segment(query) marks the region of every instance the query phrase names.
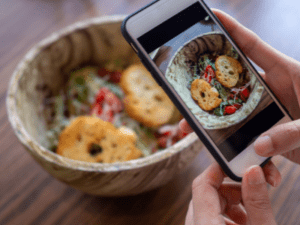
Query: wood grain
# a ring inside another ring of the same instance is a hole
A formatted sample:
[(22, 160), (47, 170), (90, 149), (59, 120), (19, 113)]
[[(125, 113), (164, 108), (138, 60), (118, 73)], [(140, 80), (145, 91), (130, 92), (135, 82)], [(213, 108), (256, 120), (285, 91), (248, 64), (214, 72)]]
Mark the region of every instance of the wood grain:
[[(87, 195), (69, 187), (53, 178), (39, 166), (23, 148), (15, 136), (8, 122), (5, 107), (5, 96), (9, 79), (13, 71), (26, 52), (36, 43), (53, 32), (77, 21), (87, 18), (104, 15), (131, 13), (151, 1), (148, 0), (122, 0), (116, 1), (104, 0), (100, 1), (92, 0), (81, 1), (61, 0), (52, 1), (46, 0), (27, 0), (21, 1), (13, 0), (7, 1), (1, 0), (0, 15), (1, 24), (0, 34), (1, 38), (0, 45), (0, 139), (1, 143), (0, 158), (0, 224), (36, 224), (144, 224), (184, 224), (184, 219), (191, 196), (191, 181), (211, 163), (211, 157), (203, 150), (188, 169), (179, 174), (167, 185), (154, 191), (138, 196), (122, 198), (99, 198)], [(282, 52), (300, 61), (299, 38), (300, 15), (298, 11), (300, 2), (296, 0), (277, 1), (271, 0), (214, 0), (207, 2), (209, 6), (217, 8), (229, 13), (249, 28), (253, 30), (267, 42)], [(277, 223), (294, 225), (299, 223), (300, 170), (299, 166), (279, 157), (273, 159), (284, 177), (282, 183), (277, 189), (269, 188), (272, 205)]]

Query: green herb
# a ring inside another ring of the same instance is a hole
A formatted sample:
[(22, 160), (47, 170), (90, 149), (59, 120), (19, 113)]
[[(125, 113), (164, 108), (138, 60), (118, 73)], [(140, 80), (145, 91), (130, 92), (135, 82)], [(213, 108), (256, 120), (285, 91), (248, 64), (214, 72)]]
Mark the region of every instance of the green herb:
[(225, 101), (226, 101), (228, 97), (228, 93), (229, 94), (224, 88), (217, 80), (213, 79), (212, 78), (211, 84), (216, 88), (220, 95), (220, 96), (224, 102)]
[(214, 71), (216, 70), (215, 65), (208, 57), (209, 56), (205, 55), (199, 59), (199, 65), (201, 69), (202, 67), (202, 70), (205, 70), (208, 65), (212, 66), (212, 67)]
[(124, 94), (121, 88), (116, 84), (111, 83), (109, 82), (105, 82), (103, 86), (107, 87), (110, 91), (112, 91), (115, 95), (121, 99), (125, 98), (124, 97)]
[(214, 114), (218, 116), (223, 116), (224, 113), (221, 107), (219, 107), (214, 110)]
[(79, 85), (84, 85), (85, 83), (85, 81), (83, 77), (81, 76), (79, 76), (75, 78), (75, 82)]
[(78, 101), (83, 102), (85, 102), (87, 100), (88, 94), (88, 88), (84, 86), (83, 86), (79, 88), (80, 91), (78, 93)]
[(228, 105), (241, 104), (242, 102), (242, 100), (240, 99), (232, 99), (228, 101)]
[(198, 76), (197, 71), (197, 65), (195, 65), (194, 68), (193, 78), (196, 78)]
[(231, 51), (229, 55), (230, 56), (233, 58), (238, 59), (239, 55), (235, 48), (233, 47), (232, 46)]

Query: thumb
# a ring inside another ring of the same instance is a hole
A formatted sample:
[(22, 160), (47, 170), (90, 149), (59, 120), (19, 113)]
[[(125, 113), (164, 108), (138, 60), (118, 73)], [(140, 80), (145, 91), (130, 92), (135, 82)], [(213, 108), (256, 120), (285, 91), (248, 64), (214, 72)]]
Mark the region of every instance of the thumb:
[(248, 169), (243, 178), (242, 185), (242, 195), (243, 203), (245, 207), (248, 217), (250, 224), (254, 225), (258, 224), (271, 225), (276, 224), (268, 194), (267, 185), (261, 166), (253, 166)]
[(262, 156), (268, 157), (284, 153), (292, 150), (298, 147), (300, 147), (300, 120), (296, 120), (291, 122), (281, 124), (272, 128), (266, 132), (260, 137), (255, 141), (254, 146), (256, 153)]

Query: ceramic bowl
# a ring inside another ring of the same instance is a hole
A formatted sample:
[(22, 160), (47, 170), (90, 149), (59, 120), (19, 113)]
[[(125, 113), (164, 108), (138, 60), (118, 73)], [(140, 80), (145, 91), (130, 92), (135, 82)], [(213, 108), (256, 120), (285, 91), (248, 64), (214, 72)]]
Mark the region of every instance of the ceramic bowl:
[(121, 23), (125, 16), (111, 16), (91, 19), (77, 23), (53, 34), (33, 47), (19, 64), (14, 72), (10, 82), (6, 101), (9, 120), (17, 137), (28, 152), (42, 167), (54, 177), (67, 184), (86, 193), (101, 196), (125, 196), (139, 194), (159, 187), (167, 183), (177, 174), (190, 164), (200, 150), (202, 144), (194, 133), (189, 135), (171, 147), (146, 157), (130, 161), (110, 164), (94, 163), (72, 160), (61, 156), (47, 149), (48, 143), (45, 133), (47, 129), (46, 124), (45, 113), (41, 108), (45, 96), (50, 92), (42, 93), (37, 91), (37, 87), (48, 86), (52, 95), (58, 94), (67, 83), (69, 71), (88, 64), (101, 65), (117, 57), (125, 60), (129, 65), (139, 60), (134, 52), (122, 36), (120, 29)]
[[(193, 78), (193, 70), (190, 63), (198, 62), (200, 56), (209, 53), (209, 54), (226, 55), (230, 54), (232, 50), (232, 46), (230, 43), (221, 32), (210, 32), (208, 33), (202, 34), (185, 43), (181, 48), (179, 48), (170, 61), (166, 73), (166, 78), (179, 94), (180, 92), (187, 106), (201, 123), (204, 128), (213, 130), (227, 128), (235, 125), (246, 119), (255, 109), (260, 102), (264, 89), (249, 68), (247, 70), (247, 74), (250, 78), (249, 84), (251, 91), (249, 98), (242, 108), (232, 115), (219, 116), (213, 115), (201, 109), (198, 105), (192, 98), (190, 88), (188, 88), (188, 84)], [(247, 66), (243, 60), (239, 59), (240, 63), (246, 68)]]

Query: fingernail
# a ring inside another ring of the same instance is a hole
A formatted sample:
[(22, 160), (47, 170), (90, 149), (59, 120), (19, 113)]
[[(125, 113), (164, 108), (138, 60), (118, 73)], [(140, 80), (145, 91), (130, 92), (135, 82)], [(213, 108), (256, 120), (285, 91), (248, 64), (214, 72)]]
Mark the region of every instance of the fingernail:
[(271, 185), (274, 187), (278, 187), (280, 185), (281, 181), (281, 176), (280, 178), (276, 178), (276, 176), (272, 176), (270, 177), (271, 183)]
[(263, 172), (260, 166), (255, 165), (255, 166), (250, 167), (247, 171), (248, 184), (249, 183), (251, 185), (256, 185), (261, 184), (266, 182)]
[(254, 146), (256, 153), (260, 155), (264, 156), (269, 153), (273, 151), (273, 147), (271, 139), (267, 134), (266, 136), (260, 137), (255, 141)]
[(276, 178), (273, 176), (272, 176), (267, 179), (269, 179), (269, 183), (274, 187), (276, 187), (280, 184), (278, 182), (277, 184)]

